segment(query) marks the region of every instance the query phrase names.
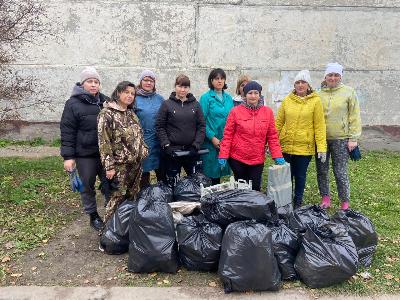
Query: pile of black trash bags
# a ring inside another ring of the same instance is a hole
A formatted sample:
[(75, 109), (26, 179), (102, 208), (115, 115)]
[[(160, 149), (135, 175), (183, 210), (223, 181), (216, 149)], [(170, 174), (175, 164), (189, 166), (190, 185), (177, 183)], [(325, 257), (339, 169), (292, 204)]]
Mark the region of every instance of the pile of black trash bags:
[[(370, 266), (377, 244), (377, 235), (371, 221), (365, 216), (353, 210), (339, 211), (331, 217), (317, 205), (304, 206), (290, 213), (288, 218), (280, 219), (273, 201), (265, 194), (251, 190), (232, 190), (216, 192), (200, 198), (200, 182), (205, 186), (212, 184), (202, 173), (180, 179), (174, 190), (161, 183), (150, 186), (141, 191), (136, 201), (127, 200), (121, 204), (114, 215), (106, 225), (101, 237), (100, 243), (105, 252), (111, 254), (119, 254), (129, 251), (128, 268), (129, 272), (158, 272), (175, 273), (181, 266), (189, 270), (197, 271), (218, 272), (226, 293), (237, 291), (276, 291), (280, 289), (282, 280), (300, 280), (310, 287), (315, 288), (327, 287), (347, 280), (354, 275), (360, 266)], [(201, 209), (182, 219), (178, 224), (174, 224), (172, 210), (168, 203), (174, 201), (200, 201)]]

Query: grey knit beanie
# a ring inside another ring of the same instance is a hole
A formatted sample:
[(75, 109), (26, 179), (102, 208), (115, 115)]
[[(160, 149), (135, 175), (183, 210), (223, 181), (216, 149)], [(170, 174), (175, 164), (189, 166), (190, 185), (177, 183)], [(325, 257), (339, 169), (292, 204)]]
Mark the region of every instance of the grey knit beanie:
[(96, 79), (100, 82), (100, 76), (94, 67), (89, 66), (85, 68), (84, 68), (81, 73), (80, 76), (80, 83), (83, 84), (84, 82), (85, 81), (91, 78)]

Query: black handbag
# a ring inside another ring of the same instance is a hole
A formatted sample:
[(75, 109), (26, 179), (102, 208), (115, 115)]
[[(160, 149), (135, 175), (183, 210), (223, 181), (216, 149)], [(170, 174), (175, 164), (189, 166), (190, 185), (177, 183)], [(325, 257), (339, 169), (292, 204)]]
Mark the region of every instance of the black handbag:
[(362, 158), (360, 150), (358, 146), (356, 146), (353, 150), (349, 152), (349, 155), (351, 160), (356, 161), (360, 160)]

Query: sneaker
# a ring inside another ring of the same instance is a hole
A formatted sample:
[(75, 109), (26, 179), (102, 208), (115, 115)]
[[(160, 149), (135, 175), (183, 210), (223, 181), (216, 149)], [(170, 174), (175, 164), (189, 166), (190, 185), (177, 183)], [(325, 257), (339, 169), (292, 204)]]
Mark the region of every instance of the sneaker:
[(349, 209), (349, 202), (347, 201), (345, 201), (341, 203), (341, 207), (340, 208), (341, 210), (345, 210)]
[(326, 209), (331, 207), (331, 203), (330, 196), (326, 195), (325, 194), (322, 198), (322, 201), (320, 205), (321, 208)]
[(104, 225), (104, 223), (96, 211), (90, 214), (90, 226), (96, 230), (97, 231), (101, 231), (103, 229)]

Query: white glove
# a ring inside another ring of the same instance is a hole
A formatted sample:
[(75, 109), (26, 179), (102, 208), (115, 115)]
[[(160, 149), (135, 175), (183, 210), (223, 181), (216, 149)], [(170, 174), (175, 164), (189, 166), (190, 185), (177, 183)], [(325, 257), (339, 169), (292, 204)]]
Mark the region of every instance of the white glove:
[(318, 160), (319, 158), (321, 162), (324, 163), (326, 162), (326, 158), (327, 158), (326, 152), (318, 152)]

